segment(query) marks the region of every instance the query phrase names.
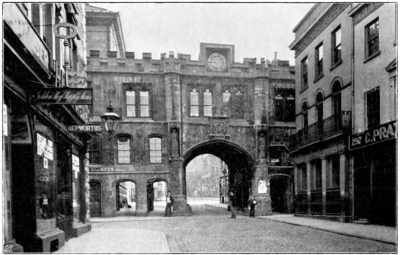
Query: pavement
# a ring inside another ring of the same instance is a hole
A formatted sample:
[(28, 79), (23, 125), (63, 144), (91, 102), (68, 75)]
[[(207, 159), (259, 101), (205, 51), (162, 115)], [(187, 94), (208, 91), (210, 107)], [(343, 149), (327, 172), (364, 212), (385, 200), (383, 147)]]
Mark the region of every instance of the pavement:
[[(161, 231), (150, 230), (144, 229), (120, 228), (109, 231), (112, 229), (101, 229), (92, 227), (91, 231), (77, 238), (72, 238), (62, 247), (54, 253), (170, 253), (176, 251), (175, 246), (178, 246), (175, 240)], [(346, 223), (302, 217), (297, 217), (292, 214), (278, 214), (266, 216), (256, 216), (256, 218), (266, 220), (281, 222), (293, 225), (330, 232), (342, 235), (397, 245), (398, 239), (397, 232), (397, 228), (393, 227), (366, 224)], [(112, 218), (92, 218), (90, 223), (123, 222), (132, 222), (160, 220), (180, 220), (186, 216), (163, 217), (150, 215), (146, 217), (121, 216)], [(213, 203), (204, 206), (227, 208), (227, 204), (217, 204)], [(96, 245), (84, 245), (89, 243)]]
[[(256, 216), (256, 218), (282, 222), (293, 225), (306, 227), (330, 232), (343, 235), (377, 241), (383, 242), (391, 244), (398, 244), (398, 233), (397, 228), (393, 227), (378, 225), (369, 224), (349, 223), (345, 223), (334, 221), (317, 219), (305, 217), (299, 217), (292, 214), (274, 214), (276, 215), (262, 216)], [(227, 204), (212, 204), (207, 206), (227, 208)]]

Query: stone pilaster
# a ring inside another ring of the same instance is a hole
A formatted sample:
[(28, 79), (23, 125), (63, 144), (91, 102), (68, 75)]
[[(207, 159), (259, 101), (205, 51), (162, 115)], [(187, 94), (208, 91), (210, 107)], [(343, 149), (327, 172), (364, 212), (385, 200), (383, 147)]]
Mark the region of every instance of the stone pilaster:
[(307, 172), (307, 204), (307, 214), (311, 216), (311, 180), (311, 164), (308, 160), (308, 162), (306, 162)]
[(321, 158), (321, 162), (322, 184), (322, 214), (325, 215), (326, 215), (327, 205), (327, 199), (326, 195), (327, 187), (327, 159), (325, 158)]

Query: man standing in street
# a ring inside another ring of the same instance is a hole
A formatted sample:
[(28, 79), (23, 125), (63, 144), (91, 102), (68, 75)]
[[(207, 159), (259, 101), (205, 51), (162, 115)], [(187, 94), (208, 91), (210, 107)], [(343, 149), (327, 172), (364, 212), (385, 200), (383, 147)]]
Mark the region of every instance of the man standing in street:
[(174, 200), (172, 196), (171, 197), (171, 192), (169, 191), (168, 190), (167, 195), (166, 201), (167, 203), (165, 211), (165, 217), (171, 217), (171, 208), (174, 202)]
[(250, 217), (253, 217), (254, 219), (255, 206), (257, 203), (257, 201), (253, 198), (255, 197), (251, 195), (249, 201), (248, 201), (250, 209)]
[(234, 208), (235, 200), (234, 202), (235, 198), (234, 193), (231, 191), (229, 194), (230, 203), (231, 217), (232, 218), (236, 218), (235, 210)]

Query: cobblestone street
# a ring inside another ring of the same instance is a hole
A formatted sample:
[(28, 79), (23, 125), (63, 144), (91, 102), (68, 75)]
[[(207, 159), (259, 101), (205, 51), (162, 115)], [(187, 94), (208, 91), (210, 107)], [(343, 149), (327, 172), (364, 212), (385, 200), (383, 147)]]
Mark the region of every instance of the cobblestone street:
[(338, 252), (347, 253), (356, 253), (397, 252), (397, 246), (389, 244), (336, 234), (324, 231), (312, 229), (300, 226), (295, 226), (284, 223), (258, 218), (250, 218), (240, 215), (235, 219), (230, 219), (230, 213), (222, 208), (194, 205), (193, 210), (194, 214), (189, 217), (176, 217), (156, 219), (152, 218), (132, 221), (116, 222), (92, 223), (93, 230), (100, 229), (104, 230), (109, 229), (111, 236), (119, 231), (130, 229), (134, 231), (141, 230), (150, 230), (166, 233), (169, 246), (171, 252), (200, 253), (231, 252), (248, 253), (332, 253)]

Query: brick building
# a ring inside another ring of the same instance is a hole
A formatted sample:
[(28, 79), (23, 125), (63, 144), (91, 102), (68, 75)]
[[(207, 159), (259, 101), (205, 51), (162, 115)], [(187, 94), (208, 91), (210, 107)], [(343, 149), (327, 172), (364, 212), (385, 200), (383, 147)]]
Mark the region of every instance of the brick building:
[[(362, 146), (349, 146), (349, 137), (352, 133), (363, 132), (381, 125), (386, 126), (395, 123), (395, 108), (396, 62), (395, 58), (396, 52), (395, 39), (397, 35), (395, 5), (388, 4), (320, 3), (312, 8), (294, 29), (295, 39), (289, 47), (295, 51), (296, 65), (296, 134), (291, 137), (291, 152), (295, 165), (295, 214), (344, 221), (350, 221), (373, 217), (366, 215), (372, 210), (366, 209), (377, 206), (382, 208), (375, 216), (390, 215), (394, 213), (395, 162), (394, 135), (390, 137), (388, 151), (376, 150), (374, 146), (366, 149)], [(387, 195), (385, 208), (378, 201)], [(378, 161), (377, 156), (387, 161), (386, 165)], [(375, 166), (385, 165), (381, 171)], [(373, 155), (373, 149), (379, 153)], [(371, 34), (376, 36), (370, 40)], [(353, 137), (361, 137), (361, 134)], [(393, 220), (393, 216), (387, 216)]]
[(212, 154), (222, 159), (229, 168), (229, 189), (236, 193), (238, 206), (245, 206), (250, 192), (260, 201), (256, 212), (263, 215), (271, 213), (270, 189), (285, 207), (287, 211), (291, 211), (293, 168), (288, 157), (288, 138), (294, 128), (294, 70), (287, 62), (276, 58), (271, 62), (262, 59), (258, 64), (255, 58), (245, 58), (242, 64), (234, 61), (234, 45), (200, 43), (200, 59), (192, 60), (190, 55), (173, 53), (161, 54), (160, 59), (154, 59), (150, 53), (143, 53), (142, 59), (137, 59), (133, 52), (126, 52), (119, 14), (87, 5), (88, 61), (88, 78), (96, 96), (90, 119), (97, 124), (110, 101), (118, 115), (122, 118), (113, 137), (109, 140), (99, 136), (90, 146), (90, 176), (93, 196), (97, 198), (98, 212), (102, 217), (116, 216), (115, 209), (116, 185), (123, 181), (133, 181), (136, 188), (136, 215), (148, 215), (147, 185), (164, 180), (175, 199), (174, 212), (183, 213), (188, 211), (186, 199), (186, 165), (194, 158), (203, 154)]
[[(72, 237), (78, 236), (90, 230), (88, 208), (89, 192), (88, 172), (86, 154), (86, 145), (91, 135), (71, 133), (67, 128), (71, 125), (84, 124), (88, 119), (88, 105), (72, 105), (64, 100), (62, 94), (74, 89), (87, 87), (86, 72), (85, 5), (69, 3), (3, 3), (3, 32), (4, 53), (3, 72), (3, 158), (3, 236), (4, 252), (52, 252), (63, 246), (65, 241)], [(54, 91), (60, 92), (58, 100), (41, 101), (44, 97), (40, 98), (41, 91), (46, 91), (48, 100)], [(69, 39), (59, 38), (69, 36)], [(52, 28), (60, 26), (58, 30)]]

